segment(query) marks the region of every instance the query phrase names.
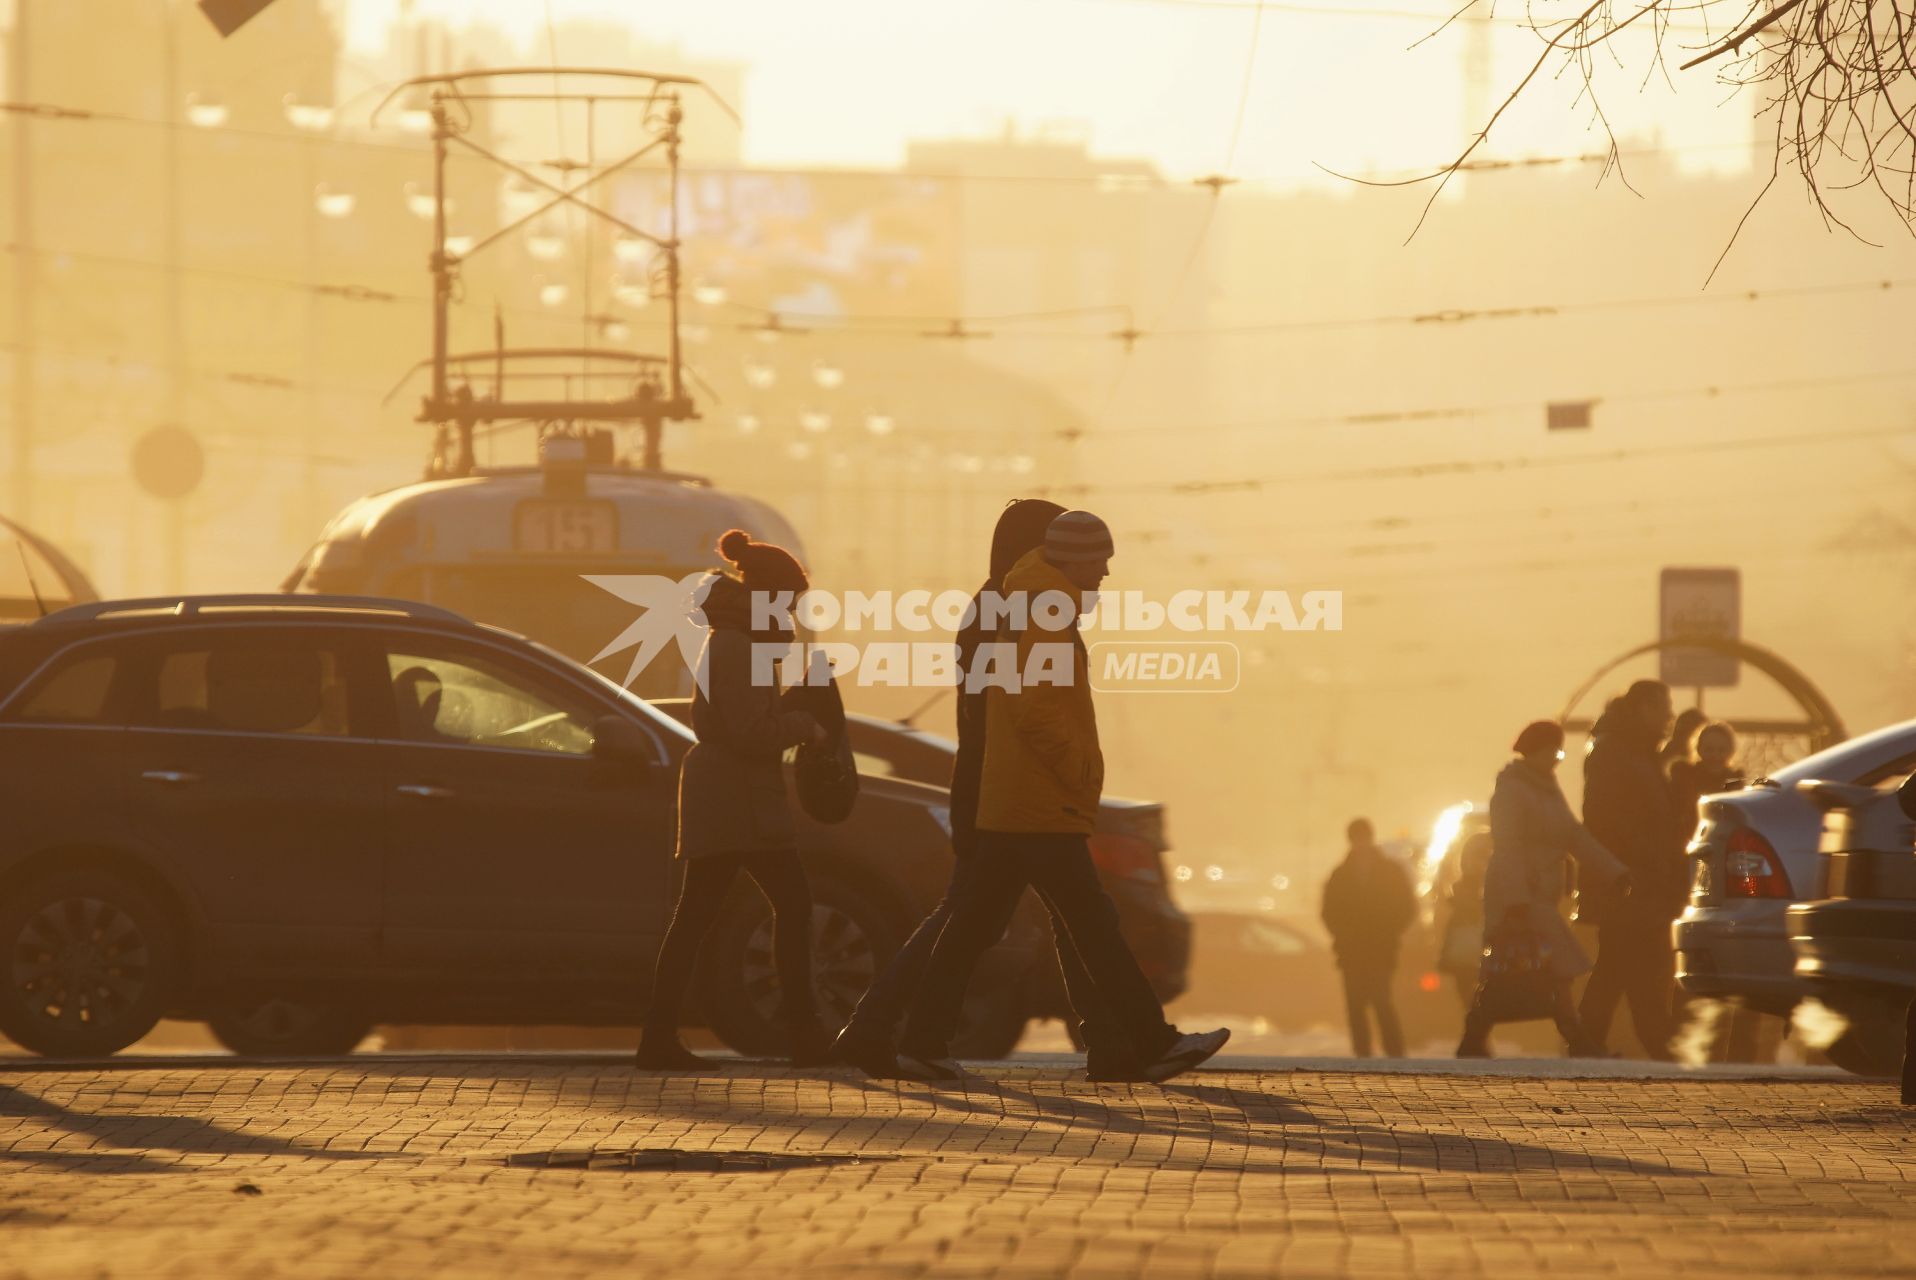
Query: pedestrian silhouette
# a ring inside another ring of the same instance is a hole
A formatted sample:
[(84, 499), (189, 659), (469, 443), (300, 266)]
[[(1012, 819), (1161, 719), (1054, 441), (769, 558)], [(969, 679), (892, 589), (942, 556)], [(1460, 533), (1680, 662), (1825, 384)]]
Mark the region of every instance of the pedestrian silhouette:
[(1126, 1047), (1126, 1078), (1157, 1081), (1190, 1069), (1223, 1047), (1228, 1030), (1183, 1036), (1171, 1024), (1120, 933), (1116, 909), (1100, 883), (1088, 846), (1105, 774), (1092, 702), (1088, 659), (1074, 612), (1054, 613), (1037, 603), (1049, 592), (1082, 604), (1107, 576), (1113, 545), (1106, 523), (1089, 512), (1066, 511), (1050, 521), (1043, 545), (1021, 556), (1005, 576), (1006, 601), (1017, 607), (991, 643), (1020, 676), (1014, 689), (995, 682), (986, 691), (986, 733), (977, 810), (976, 865), (937, 940), (907, 1017), (893, 1069), (902, 1076), (933, 1080), (963, 1077), (948, 1051), (969, 979), (979, 957), (1002, 934), (1026, 886), (1038, 888), (1053, 903)]
[(1694, 759), (1692, 747), (1695, 735), (1709, 721), (1706, 715), (1699, 707), (1689, 707), (1677, 714), (1673, 726), (1669, 729), (1667, 740), (1659, 752), (1659, 759), (1667, 775), (1679, 761)]
[[(971, 601), (956, 637), (958, 689), (957, 745), (950, 785), (950, 826), (954, 862), (951, 882), (943, 898), (881, 971), (858, 1004), (833, 1047), (836, 1058), (881, 1076), (894, 1067), (896, 1026), (917, 989), (937, 940), (959, 902), (971, 891), (975, 869), (977, 811), (986, 740), (986, 710), (984, 689), (967, 687), (981, 648), (990, 637), (985, 627), (987, 593), (1002, 595), (1005, 575), (1025, 554), (1042, 547), (1050, 522), (1066, 508), (1040, 498), (1009, 501), (994, 527), (987, 578)], [(1052, 898), (1040, 889), (1039, 896), (1048, 911), (1064, 983), (1091, 1078), (1116, 1077), (1130, 1069), (1128, 1044), (1105, 1007)]]
[(680, 776), (677, 857), (683, 881), (660, 951), (636, 1062), (642, 1068), (695, 1072), (707, 1064), (684, 1046), (678, 1035), (679, 1010), (691, 980), (700, 943), (717, 919), (729, 889), (741, 871), (751, 876), (773, 909), (775, 966), (792, 1061), (803, 1066), (827, 1061), (830, 1043), (816, 1011), (811, 969), (812, 894), (796, 849), (796, 833), (785, 790), (782, 761), (785, 749), (805, 743), (825, 744), (828, 736), (813, 713), (801, 705), (816, 691), (802, 684), (782, 693), (765, 655), (782, 651), (794, 638), (788, 603), (809, 587), (804, 570), (785, 548), (758, 542), (736, 528), (723, 535), (718, 549), (734, 568), (712, 572), (694, 594), (709, 634), (700, 656), (690, 723), (699, 741), (685, 755)]
[(1457, 866), (1446, 896), (1446, 916), (1440, 942), (1438, 968), (1451, 977), (1455, 992), (1466, 1011), (1472, 1002), (1480, 974), (1484, 932), (1483, 899), (1484, 884), (1492, 843), (1488, 831), (1476, 831), (1454, 847), (1447, 859), (1455, 858)]
[(1534, 721), (1513, 742), (1514, 757), (1498, 774), (1491, 801), (1491, 849), (1484, 882), (1486, 961), (1458, 1050), (1458, 1057), (1487, 1057), (1489, 1033), (1495, 1022), (1552, 1017), (1573, 1056), (1602, 1056), (1603, 1050), (1581, 1024), (1572, 995), (1572, 982), (1592, 967), (1558, 909), (1566, 884), (1566, 857), (1576, 860), (1581, 881), (1619, 900), (1629, 893), (1628, 874), (1615, 857), (1575, 819), (1554, 775), (1562, 758), (1563, 730), (1553, 721)]
[[(1721, 722), (1703, 722), (1695, 727), (1684, 744), (1684, 752), (1667, 766), (1679, 822), (1697, 821), (1697, 804), (1702, 797), (1733, 788), (1738, 782), (1739, 769), (1735, 759), (1738, 742), (1732, 726)], [(1677, 732), (1682, 733), (1682, 720), (1679, 716)]]
[(1353, 1055), (1363, 1057), (1371, 1056), (1371, 1019), (1374, 1014), (1385, 1057), (1402, 1057), (1405, 1051), (1401, 1026), (1390, 994), (1402, 936), (1415, 917), (1417, 903), (1407, 872), (1378, 847), (1370, 821), (1358, 817), (1347, 826), (1348, 852), (1324, 886), (1321, 917), (1330, 935), (1343, 980)]
[(1670, 1061), (1674, 1033), (1675, 965), (1671, 928), (1687, 893), (1687, 868), (1683, 850), (1695, 821), (1693, 804), (1686, 817), (1663, 769), (1661, 750), (1674, 722), (1669, 688), (1657, 680), (1636, 681), (1597, 721), (1584, 767), (1583, 821), (1592, 835), (1630, 870), (1633, 888), (1627, 898), (1615, 898), (1599, 890), (1580, 903), (1579, 920), (1596, 923), (1598, 939), (1595, 965), (1582, 997), (1580, 1014), (1585, 1030), (1598, 1044), (1605, 1043), (1618, 1002), (1627, 999), (1637, 1036), (1649, 1058)]

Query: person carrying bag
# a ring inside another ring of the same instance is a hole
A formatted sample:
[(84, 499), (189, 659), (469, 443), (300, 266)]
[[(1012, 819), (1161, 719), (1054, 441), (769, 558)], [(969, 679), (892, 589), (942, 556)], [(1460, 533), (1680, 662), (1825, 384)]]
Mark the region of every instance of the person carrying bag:
[(1554, 776), (1563, 755), (1563, 728), (1550, 720), (1529, 724), (1512, 744), (1516, 757), (1499, 772), (1491, 802), (1491, 850), (1484, 881), (1486, 941), (1482, 971), (1457, 1053), (1460, 1058), (1489, 1056), (1489, 1032), (1494, 1023), (1549, 1017), (1555, 1021), (1571, 1056), (1604, 1056), (1585, 1033), (1572, 998), (1572, 982), (1592, 966), (1557, 908), (1566, 886), (1566, 858), (1575, 859), (1581, 878), (1619, 896), (1629, 893), (1629, 878), (1621, 863), (1576, 820)]
[[(810, 587), (806, 573), (790, 552), (734, 529), (724, 534), (717, 548), (732, 568), (709, 573), (694, 592), (697, 619), (710, 630), (699, 663), (690, 724), (698, 740), (681, 762), (676, 855), (683, 878), (670, 923), (661, 944), (636, 1062), (641, 1069), (692, 1072), (710, 1065), (683, 1045), (678, 1030), (681, 1006), (692, 981), (700, 943), (719, 918), (729, 889), (740, 874), (750, 875), (772, 908), (781, 1019), (788, 1036), (788, 1056), (795, 1066), (823, 1064), (829, 1057), (830, 1039), (819, 1019), (812, 976), (812, 896), (799, 851), (781, 762), (787, 749), (806, 744), (830, 750), (831, 735), (801, 700), (817, 701), (818, 689), (778, 689), (777, 660), (795, 640), (790, 604)], [(841, 705), (838, 738), (844, 739)]]

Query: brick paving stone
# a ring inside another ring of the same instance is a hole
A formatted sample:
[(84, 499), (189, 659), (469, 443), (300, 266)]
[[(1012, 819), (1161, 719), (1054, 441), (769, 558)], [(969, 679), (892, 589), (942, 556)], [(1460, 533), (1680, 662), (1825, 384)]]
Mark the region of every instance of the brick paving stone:
[[(20, 1061), (0, 1070), (0, 1277), (456, 1275), (509, 1278), (754, 1273), (868, 1276), (1189, 1276), (1550, 1275), (1599, 1276), (1916, 1275), (1916, 1113), (1894, 1106), (1887, 1086), (1846, 1080), (1540, 1079), (1322, 1071), (1206, 1071), (1163, 1086), (1090, 1086), (1079, 1076), (1003, 1065), (956, 1090), (738, 1064), (708, 1077), (673, 1079), (605, 1061), (361, 1057), (329, 1064), (125, 1065), (70, 1071)], [(858, 1163), (696, 1173), (586, 1166), (582, 1154), (649, 1150), (859, 1155)]]

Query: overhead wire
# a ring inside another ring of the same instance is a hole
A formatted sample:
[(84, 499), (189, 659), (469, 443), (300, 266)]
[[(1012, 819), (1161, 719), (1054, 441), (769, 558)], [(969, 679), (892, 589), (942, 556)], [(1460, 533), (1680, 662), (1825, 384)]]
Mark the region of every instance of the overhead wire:
[[(1541, 303), (1503, 303), (1484, 306), (1456, 306), (1354, 317), (1318, 317), (1164, 329), (1137, 329), (1129, 324), (1120, 330), (1017, 328), (1009, 332), (987, 331), (982, 327), (1018, 325), (1030, 320), (1131, 314), (1127, 303), (1028, 312), (970, 315), (809, 313), (726, 303), (767, 318), (759, 324), (733, 327), (800, 337), (811, 335), (878, 337), (1004, 337), (1126, 341), (1254, 336), (1283, 333), (1388, 326), (1426, 326), (1433, 329), (1473, 322), (1548, 318), (1579, 313), (1752, 302), (1916, 288), (1916, 276), (1745, 289), (1732, 292), (1675, 294)], [(906, 328), (929, 323), (958, 327), (959, 332), (933, 333)]]
[[(1565, 522), (1602, 522), (1613, 516), (1654, 516), (1673, 506), (1691, 510), (1746, 509), (1769, 498), (1794, 497), (1791, 512), (1801, 512), (1817, 499), (1816, 492), (1806, 493), (1801, 479), (1791, 476), (1785, 483), (1755, 487), (1739, 485), (1723, 497), (1699, 497), (1686, 493), (1657, 498), (1634, 496), (1626, 499), (1490, 508), (1474, 506), (1401, 516), (1367, 516), (1285, 522), (1264, 514), (1254, 521), (1207, 522), (1198, 527), (1129, 529), (1126, 541), (1170, 548), (1186, 537), (1226, 539), (1251, 531), (1281, 541), (1278, 545), (1286, 553), (1299, 544), (1291, 536), (1322, 537), (1317, 545), (1398, 534), (1410, 537), (1444, 537), (1435, 531), (1454, 526), (1480, 526), (1491, 521), (1511, 520), (1547, 531)], [(1880, 478), (1837, 493), (1829, 492), (1824, 501), (1834, 504), (1879, 491), (1898, 493), (1907, 491), (1908, 478)], [(1368, 543), (1364, 546), (1400, 547), (1407, 551), (1427, 546), (1447, 547), (1456, 544), (1449, 540), (1433, 543)]]
[[(1284, 332), (1389, 324), (1457, 323), (1466, 318), (1501, 319), (1549, 317), (1585, 311), (1649, 308), (1698, 304), (1750, 303), (1861, 292), (1884, 292), (1916, 286), (1916, 280), (1884, 280), (1757, 290), (1717, 295), (1678, 295), (1561, 303), (1546, 307), (1467, 309), (1358, 318), (1276, 322), (1267, 325), (1228, 327), (1216, 333)], [(172, 270), (237, 283), (280, 288), (350, 301), (426, 303), (428, 297), (348, 284), (320, 283), (217, 267), (172, 266), (159, 261), (47, 248), (32, 249), (34, 256), (161, 272)], [(1238, 422), (1182, 424), (1179, 432), (1266, 432), (1282, 427), (1380, 425), (1478, 417), (1537, 408), (1536, 399), (1493, 403), (1316, 414)], [(1680, 388), (1591, 393), (1578, 397), (1596, 404), (1716, 396), (1916, 377), (1916, 370), (1887, 370), (1746, 383), (1716, 383)], [(1003, 325), (1023, 320), (1122, 312), (1122, 307), (1094, 307), (998, 314), (972, 319), (970, 323)], [(1162, 427), (1119, 427), (1057, 428), (1053, 434), (1110, 437), (1160, 431)], [(712, 325), (737, 332), (763, 332), (763, 324)], [(998, 336), (1098, 336), (1076, 332), (1060, 335), (1014, 330)], [(923, 321), (939, 317), (870, 317), (878, 322)], [(544, 311), (514, 307), (514, 312), (557, 321)], [(787, 326), (780, 331), (800, 336), (825, 331)], [(1192, 329), (1161, 336), (1203, 337), (1208, 331)], [(660, 326), (664, 322), (621, 321), (640, 328)], [(10, 242), (0, 248), (16, 254), (25, 250)], [(865, 332), (859, 336), (897, 336)]]
[[(1540, 471), (1582, 466), (1631, 463), (1710, 452), (1733, 446), (1740, 451), (1826, 444), (1851, 440), (1916, 436), (1916, 425), (1763, 436), (1741, 436), (1733, 439), (1607, 450), (1555, 456), (1524, 456), (1451, 460), (1220, 479), (1163, 480), (1098, 483), (1085, 482), (1035, 487), (1037, 496), (1142, 493), (1189, 496), (1235, 492), (1256, 492), (1288, 485), (1414, 479), (1442, 476)], [(1916, 379), (1916, 371), (1881, 376)]]
[[(821, 179), (885, 179), (963, 183), (1089, 186), (1117, 195), (1147, 190), (1171, 190), (1198, 185), (1185, 178), (1111, 170), (1074, 173), (1023, 173), (850, 165), (724, 165), (694, 162), (681, 165), (681, 173), (688, 176), (794, 177)], [(392, 141), (342, 134), (334, 126), (320, 132), (273, 130), (229, 123), (208, 125), (42, 102), (0, 102), (0, 114), (20, 114), (51, 122), (123, 124), (199, 135), (234, 137), (292, 145), (322, 145), (352, 150), (388, 151), (429, 159), (428, 143)], [(1463, 166), (1467, 172), (1493, 172), (1571, 164), (1608, 163), (1611, 153), (1583, 152), (1474, 160)], [(1272, 190), (1306, 192), (1334, 190), (1318, 169), (1264, 177), (1238, 176), (1230, 185)], [(1730, 151), (1757, 152), (1753, 140), (1738, 141), (1624, 148), (1615, 153), (1623, 157), (1673, 156)], [(1425, 172), (1423, 168), (1353, 174), (1367, 181), (1386, 181)], [(485, 164), (479, 158), (453, 151), (448, 162), (477, 168)], [(635, 167), (634, 173), (655, 172)]]
[[(1096, 3), (1115, 3), (1204, 10), (1241, 11), (1257, 7), (1300, 16), (1374, 19), (1497, 26), (1534, 31), (1572, 20), (1538, 20), (1530, 18), (1498, 17), (1492, 12), (1477, 13), (1406, 9), (1372, 6), (1310, 5), (1287, 0), (1128, 0), (1095, 0)], [(1715, 34), (1718, 29), (1707, 24), (1686, 24), (1666, 23), (1662, 29), (1689, 34)], [(1464, 11), (1475, 7), (1474, 3), (1466, 3)], [(1683, 6), (1701, 8), (1702, 4)], [(1083, 4), (1092, 0), (1076, 0)]]
[[(1261, 37), (1264, 7), (1263, 0), (1258, 0), (1253, 19), (1238, 96), (1225, 153), (1223, 170), (1198, 182), (1209, 187), (1210, 198), (1206, 204), (1203, 217), (1159, 311), (1159, 322), (1167, 320), (1174, 312), (1189, 276), (1209, 236), (1223, 188), (1232, 182), (1228, 172), (1234, 167), (1253, 84)], [(1120, 356), (1100, 405), (1098, 417), (1108, 416), (1134, 363), (1136, 326), (1134, 321), (1123, 328)]]
[[(1484, 404), (1305, 415), (1239, 423), (1185, 423), (1174, 426), (1179, 434), (1271, 430), (1282, 427), (1386, 425), (1446, 420), (1479, 419), (1510, 412), (1534, 411), (1545, 401), (1529, 399)], [(1714, 399), (1729, 395), (1796, 390), (1859, 383), (1916, 380), (1916, 368), (1743, 382), (1712, 383), (1694, 386), (1591, 394), (1579, 398), (1593, 405), (1684, 399)], [(1059, 429), (1097, 436), (1163, 432), (1163, 426), (1126, 428), (1069, 428)]]

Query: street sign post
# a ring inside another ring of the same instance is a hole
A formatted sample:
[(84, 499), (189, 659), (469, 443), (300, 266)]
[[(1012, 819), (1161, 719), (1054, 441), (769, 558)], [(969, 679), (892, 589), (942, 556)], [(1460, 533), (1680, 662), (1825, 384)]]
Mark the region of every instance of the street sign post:
[(271, 4), (274, 0), (200, 0), (200, 7), (222, 37), (228, 37)]
[[(1661, 571), (1659, 586), (1659, 639), (1666, 641), (1679, 637), (1709, 637), (1740, 640), (1740, 571), (1733, 568), (1666, 568)], [(1737, 683), (1741, 661), (1733, 654), (1693, 648), (1667, 648), (1660, 652), (1660, 679), (1674, 688), (1734, 687)]]

